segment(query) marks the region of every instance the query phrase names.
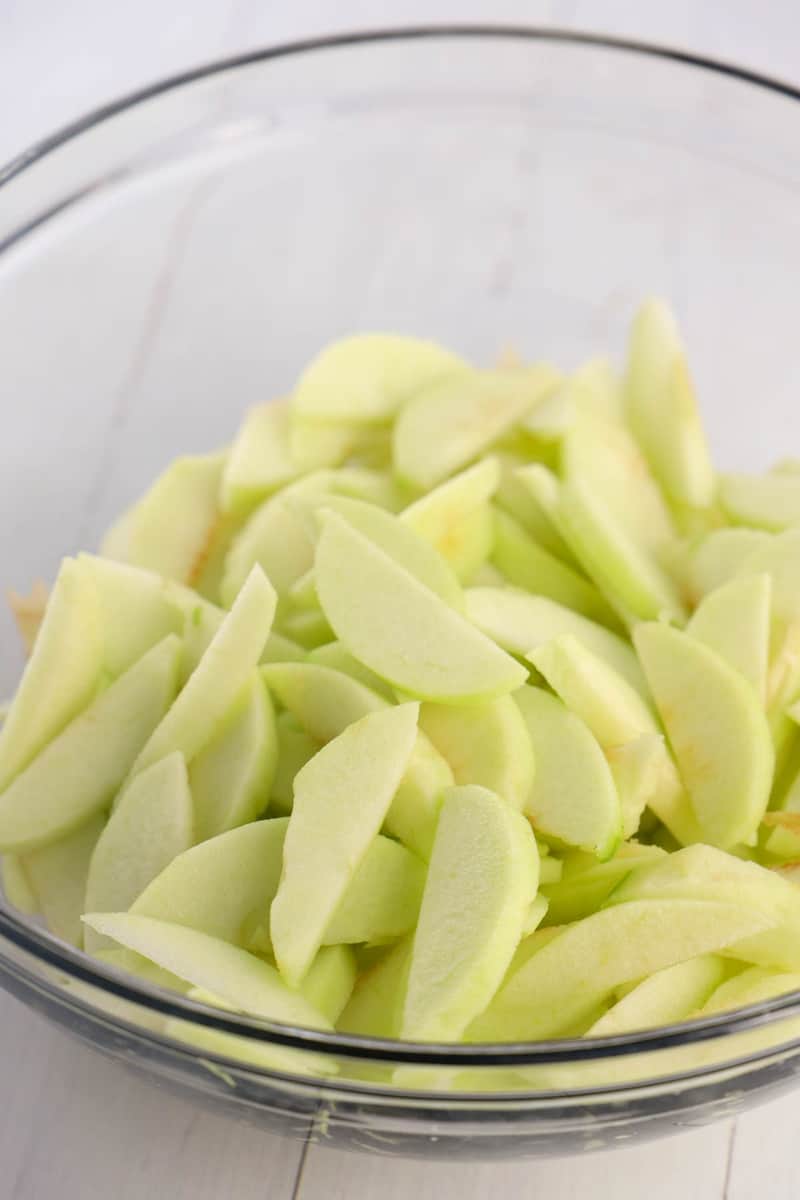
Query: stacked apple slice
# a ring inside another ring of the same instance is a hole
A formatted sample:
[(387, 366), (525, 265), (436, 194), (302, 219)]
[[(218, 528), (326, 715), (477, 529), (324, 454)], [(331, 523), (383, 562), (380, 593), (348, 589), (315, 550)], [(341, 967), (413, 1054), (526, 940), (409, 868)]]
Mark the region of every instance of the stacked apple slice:
[[(15, 600), (33, 651), (0, 733), (0, 843), (7, 899), (101, 961), (209, 1004), (293, 1025), (414, 1040), (495, 1041), (615, 1034), (718, 1010), (799, 986), (800, 975), (800, 519), (800, 475), (790, 462), (763, 476), (714, 475), (675, 322), (654, 300), (635, 319), (625, 377), (598, 360), (565, 378), (546, 363), (479, 370), (431, 342), (369, 334), (333, 344), (304, 371), (291, 398), (251, 410), (229, 451), (176, 461), (107, 536), (101, 557), (66, 558), (47, 602)], [(329, 1074), (338, 1068), (330, 1056), (259, 1047), (174, 1020), (166, 1031), (203, 1048), (272, 1067)], [(434, 1083), (460, 1086), (452, 1072)]]

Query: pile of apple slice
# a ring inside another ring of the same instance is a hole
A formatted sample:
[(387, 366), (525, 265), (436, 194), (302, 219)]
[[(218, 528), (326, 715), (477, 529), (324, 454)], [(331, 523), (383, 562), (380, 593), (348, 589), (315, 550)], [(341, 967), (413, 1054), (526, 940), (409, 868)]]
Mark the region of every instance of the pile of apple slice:
[[(785, 462), (764, 475), (719, 475), (712, 469), (679, 336), (666, 307), (652, 300), (635, 318), (624, 375), (598, 360), (565, 377), (547, 363), (478, 370), (437, 345), (401, 336), (354, 336), (325, 349), (300, 377), (291, 398), (253, 408), (228, 451), (176, 460), (108, 534), (100, 555), (65, 559), (49, 598), (15, 599), (32, 652), (0, 733), (0, 842), (7, 899), (103, 963), (220, 1007), (294, 1025), (411, 1040), (491, 1042), (625, 1033), (763, 999), (800, 985), (800, 463)], [(260, 1046), (173, 1020), (167, 1031), (200, 1047), (276, 1068), (337, 1071), (331, 1056)]]

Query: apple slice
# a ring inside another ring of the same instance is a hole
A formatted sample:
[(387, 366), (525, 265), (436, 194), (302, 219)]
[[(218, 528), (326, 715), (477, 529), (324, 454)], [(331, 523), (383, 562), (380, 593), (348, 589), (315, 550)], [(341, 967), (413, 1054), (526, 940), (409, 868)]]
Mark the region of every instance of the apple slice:
[(609, 858), (618, 846), (622, 835), (622, 818), (620, 800), (607, 762), (599, 745), (585, 724), (557, 698), (539, 688), (524, 687), (513, 696), (526, 724), (536, 764), (535, 776), (528, 794), (525, 810), (535, 829), (568, 844), (592, 851), (601, 860)]
[(768, 820), (772, 827), (764, 844), (764, 848), (767, 853), (786, 860), (800, 860), (800, 774), (797, 774), (777, 804), (773, 801), (773, 807), (777, 807), (780, 811), (765, 814), (765, 825)]
[[(84, 911), (125, 911), (173, 859), (191, 846), (194, 838), (192, 798), (185, 761), (180, 753), (173, 753), (139, 773), (125, 790), (96, 844), (89, 866)], [(84, 936), (87, 951), (94, 951), (106, 942), (88, 928)]]
[(771, 577), (763, 573), (758, 575), (740, 576), (729, 581), (706, 595), (692, 616), (686, 631), (719, 655), (751, 684), (761, 704), (765, 706), (771, 618)]
[(465, 371), (446, 378), (418, 393), (400, 412), (394, 429), (393, 456), (395, 471), (401, 480), (422, 491), (428, 491), (472, 462), (514, 427), (558, 381), (558, 376), (550, 366), (542, 364), (536, 367), (517, 370)]
[(3, 851), (26, 852), (53, 843), (73, 832), (111, 802), (141, 749), (172, 700), (176, 690), (180, 641), (175, 635), (167, 637), (111, 685), (45, 747), (0, 796), (0, 847)]
[(222, 510), (239, 514), (248, 512), (268, 495), (282, 487), (297, 475), (298, 469), (292, 459), (289, 448), (289, 406), (286, 400), (258, 404), (248, 411), (229, 454), (221, 477), (220, 498)]
[(771, 473), (759, 475), (736, 473), (722, 475), (720, 479), (719, 494), (723, 508), (734, 523), (777, 532), (800, 524), (800, 475), (785, 472)]
[(287, 987), (276, 970), (261, 959), (220, 939), (184, 926), (133, 913), (94, 913), (83, 916), (84, 923), (95, 931), (144, 956), (193, 985), (212, 992), (240, 1011), (271, 1021), (314, 1028), (330, 1029), (330, 1023), (302, 994)]
[[(183, 979), (132, 950), (127, 949), (112, 942), (106, 947), (92, 951), (92, 957), (99, 961), (115, 968), (116, 970), (137, 976), (149, 984), (179, 992), (185, 994), (190, 991), (190, 985)], [(163, 1019), (154, 1016), (152, 1027), (160, 1032), (165, 1030)]]
[(307, 973), (302, 985), (302, 993), (318, 1012), (334, 1025), (341, 1015), (352, 993), (357, 974), (357, 965), (353, 950), (347, 945), (330, 945), (320, 949)]
[(383, 468), (389, 466), (391, 461), (391, 448), (390, 429), (385, 426), (371, 426), (349, 422), (331, 422), (305, 418), (295, 412), (291, 416), (289, 435), (289, 445), (291, 456), (301, 472), (312, 472), (319, 469), (337, 467), (347, 462), (351, 467), (357, 459), (368, 460), (370, 465)]
[(241, 692), (262, 655), (275, 611), (276, 593), (263, 572), (256, 566), (192, 675), (143, 748), (132, 769), (136, 773), (178, 749), (189, 764), (220, 728), (226, 714)]
[(254, 670), (241, 695), (234, 703), (220, 730), (195, 757), (188, 773), (194, 804), (196, 839), (202, 841), (255, 819), (267, 806), (277, 764), (278, 746), (272, 702), (260, 672)]
[(465, 592), (466, 614), (470, 621), (510, 653), (522, 656), (563, 634), (572, 634), (593, 653), (604, 661), (645, 697), (648, 693), (642, 670), (630, 645), (619, 636), (568, 608), (543, 596), (534, 596), (517, 589), (505, 587), (471, 587)]
[(657, 797), (661, 788), (666, 784), (668, 790), (673, 789), (675, 782), (674, 766), (665, 751), (664, 738), (658, 733), (643, 733), (627, 742), (606, 748), (605, 754), (619, 797), (622, 815), (622, 837), (627, 838), (633, 837), (639, 831), (647, 804), (653, 796)]
[(103, 635), (100, 606), (94, 581), (77, 561), (68, 558), (63, 561), (39, 631), (34, 649), (0, 732), (0, 789), (4, 788), (92, 699), (99, 682), (103, 666)]
[(496, 459), (490, 457), (482, 460), (449, 479), (407, 507), (400, 515), (400, 520), (428, 542), (453, 568), (460, 579), (467, 579), (488, 559), (494, 540), (494, 523), (489, 502), (500, 482), (500, 467)]
[(337, 1023), (337, 1030), (346, 1033), (354, 1033), (368, 1037), (399, 1038), (411, 962), (412, 938), (408, 937), (397, 944), (376, 963), (361, 973), (355, 984), (353, 992)]
[(685, 353), (674, 319), (665, 304), (654, 298), (642, 306), (636, 316), (631, 332), (625, 386), (625, 408), (634, 433), (667, 495), (675, 505), (692, 509), (706, 508), (712, 502), (715, 483), (714, 473), (687, 366)]
[(401, 1031), (407, 1040), (451, 1040), (458, 1038), (474, 1017), (484, 1009), (501, 982), (514, 953), (538, 885), (538, 853), (530, 825), (498, 797), (481, 786), (452, 788), (445, 793), (413, 946)]
[(304, 657), (308, 663), (329, 668), (347, 676), (362, 684), (388, 701), (394, 702), (395, 696), (393, 689), (383, 680), (358, 660), (337, 640), (313, 649)]
[(425, 878), (425, 866), (419, 858), (397, 842), (379, 835), (370, 846), (353, 878), (332, 915), (323, 935), (323, 945), (358, 944), (376, 944), (397, 939), (414, 928), (419, 911)]
[(672, 1024), (687, 1019), (706, 1003), (713, 992), (722, 984), (726, 971), (725, 961), (717, 955), (706, 954), (663, 968), (636, 985), (612, 1006), (588, 1031), (586, 1036), (593, 1037), (617, 1036), (639, 1030)]
[(293, 782), (296, 775), (310, 758), (314, 756), (321, 747), (319, 742), (312, 738), (297, 720), (291, 712), (280, 712), (276, 718), (277, 758), (276, 768), (270, 793), (269, 808), (270, 815), (291, 813), (293, 799)]
[(313, 757), (294, 781), (294, 803), (284, 846), (282, 879), (271, 907), (271, 937), (276, 960), (283, 977), (294, 987), (300, 984), (319, 948), (328, 923), (369, 846), (382, 825), (413, 750), (417, 732), (418, 704), (406, 704), (368, 715), (349, 727)]
[(589, 1014), (618, 987), (699, 955), (718, 951), (732, 943), (770, 928), (770, 919), (739, 904), (681, 899), (677, 900), (638, 900), (597, 912), (568, 927), (510, 975), (485, 1012), (474, 1021), (466, 1034), (469, 1041), (529, 1041), (557, 1036)]
[(667, 852), (657, 846), (641, 845), (635, 842), (623, 842), (612, 857), (603, 863), (599, 863), (595, 855), (583, 852), (568, 852), (563, 859), (562, 878), (552, 883), (542, 880), (540, 889), (548, 902), (548, 924), (563, 925), (583, 918), (600, 908), (618, 885), (639, 866), (647, 865), (665, 856)]
[(425, 703), (420, 710), (420, 727), (451, 767), (456, 784), (477, 784), (495, 793), (517, 810), (525, 808), (529, 800), (535, 772), (534, 753), (525, 723), (519, 709), (510, 696), (503, 696), (483, 703), (467, 707)]
[(374, 333), (352, 336), (332, 343), (314, 358), (299, 379), (291, 402), (293, 414), (308, 421), (362, 424), (383, 423), (391, 420), (406, 401), (423, 389), (443, 379), (466, 372), (467, 364), (458, 356), (430, 341), (409, 337)]
[[(686, 569), (686, 589), (691, 602), (694, 606), (707, 594), (735, 577), (748, 567), (748, 559), (759, 549), (770, 544), (771, 536), (765, 532), (741, 528), (725, 528), (711, 531), (697, 543), (690, 553)], [(751, 573), (759, 573), (757, 568)]]
[(547, 598), (586, 618), (606, 623), (615, 623), (615, 618), (604, 599), (586, 578), (538, 545), (515, 520), (501, 509), (494, 511), (494, 548), (492, 554), (492, 562), (511, 584), (539, 596)]
[(725, 1011), (763, 1002), (788, 992), (800, 990), (800, 972), (782, 972), (756, 967), (752, 967), (721, 983), (695, 1016), (706, 1016)]
[(219, 515), (218, 496), (226, 458), (225, 453), (175, 459), (140, 500), (121, 517), (104, 538), (101, 549), (104, 556), (154, 571), (170, 579), (192, 584), (200, 573), (213, 538)]
[(2, 859), (2, 885), (6, 901), (19, 911), (27, 915), (38, 915), (40, 911), (38, 900), (25, 870), (23, 859), (19, 856), (13, 855), (4, 855)]
[(354, 656), (395, 686), (422, 699), (462, 702), (482, 700), (513, 690), (524, 682), (527, 672), (445, 603), (334, 512), (326, 513), (315, 562), (318, 594), (326, 616), (336, 634)]
[(83, 912), (87, 878), (93, 851), (105, 825), (105, 816), (97, 813), (75, 831), (57, 842), (26, 854), (19, 860), (36, 902), (36, 911), (41, 913), (49, 929), (59, 937), (79, 948), (83, 947), (84, 933), (80, 918)]
[(644, 624), (635, 629), (634, 642), (663, 721), (696, 816), (709, 840), (725, 849), (753, 837), (767, 807), (775, 758), (767, 719), (750, 684), (716, 653), (684, 633), (661, 624)]

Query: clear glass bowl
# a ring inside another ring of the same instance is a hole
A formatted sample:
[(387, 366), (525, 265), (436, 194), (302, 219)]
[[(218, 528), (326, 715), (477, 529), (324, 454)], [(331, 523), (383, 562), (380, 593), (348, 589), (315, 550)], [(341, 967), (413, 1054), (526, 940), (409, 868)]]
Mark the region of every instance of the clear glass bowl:
[[(54, 574), (61, 555), (87, 546), (173, 455), (225, 443), (247, 404), (286, 392), (307, 357), (329, 339), (355, 329), (390, 329), (432, 336), (482, 362), (507, 346), (569, 365), (621, 343), (626, 324), (641, 297), (656, 291), (672, 300), (685, 331), (714, 450), (722, 464), (760, 466), (800, 445), (796, 296), (800, 267), (800, 95), (792, 87), (692, 57), (600, 38), (530, 30), (454, 29), (349, 36), (272, 50), (203, 69), (100, 111), (22, 157), (0, 174), (0, 345), (4, 418), (0, 449), (0, 556), (4, 584), (20, 588)], [(386, 1154), (495, 1157), (594, 1149), (727, 1115), (793, 1084), (800, 1067), (800, 997), (793, 995), (735, 1014), (633, 1037), (501, 1046), (416, 1046), (292, 1030), (206, 1009), (84, 959), (5, 905), (0, 910), (0, 983), (90, 1045), (206, 1102), (280, 1130)], [(21, 664), (15, 633), (5, 613), (0, 626), (0, 694), (11, 691)], [(179, 1039), (204, 1029), (238, 1035), (235, 1052), (220, 1054)], [(322, 1052), (339, 1073), (317, 1078), (309, 1051)], [(274, 1066), (280, 1046), (295, 1052)]]

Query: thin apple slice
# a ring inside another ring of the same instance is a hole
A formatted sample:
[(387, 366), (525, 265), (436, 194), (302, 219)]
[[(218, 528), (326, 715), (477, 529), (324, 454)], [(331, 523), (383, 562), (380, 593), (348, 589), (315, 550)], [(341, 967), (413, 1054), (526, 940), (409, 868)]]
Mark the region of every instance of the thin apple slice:
[(771, 536), (765, 532), (742, 528), (724, 528), (710, 532), (697, 543), (690, 553), (686, 569), (686, 590), (691, 603), (695, 606), (704, 596), (748, 569), (748, 559), (758, 550), (770, 544)]
[(752, 685), (761, 704), (766, 705), (766, 693), (771, 621), (771, 577), (763, 573), (758, 575), (740, 576), (729, 581), (706, 595), (692, 616), (686, 632), (717, 653)]
[(34, 648), (0, 732), (0, 789), (4, 788), (92, 699), (101, 677), (104, 650), (101, 611), (95, 583), (78, 561), (68, 558), (63, 561)]
[(523, 656), (564, 634), (572, 634), (593, 653), (602, 659), (641, 694), (647, 697), (647, 687), (642, 670), (630, 645), (617, 634), (544, 596), (536, 596), (508, 587), (471, 587), (465, 592), (466, 614), (470, 621), (505, 650), (516, 655)]
[(800, 474), (773, 472), (760, 475), (733, 473), (722, 475), (720, 479), (719, 495), (723, 508), (734, 523), (763, 529), (772, 532), (778, 532), (800, 524)]
[(767, 718), (749, 682), (716, 653), (683, 632), (658, 624), (645, 624), (634, 630), (634, 642), (678, 763), (694, 812), (709, 841), (725, 849), (754, 836), (766, 808), (772, 781), (774, 755)]
[(0, 847), (3, 851), (26, 852), (53, 843), (73, 832), (111, 802), (145, 743), (171, 702), (176, 690), (180, 641), (171, 634), (114, 682), (56, 736), (0, 796)]
[(666, 779), (674, 781), (674, 767), (665, 751), (664, 738), (658, 733), (643, 733), (627, 742), (606, 748), (605, 754), (619, 797), (622, 814), (622, 836), (629, 839), (638, 833), (647, 806), (653, 796), (657, 796)]
[(321, 948), (308, 971), (302, 985), (302, 993), (318, 1012), (334, 1025), (341, 1015), (352, 993), (357, 974), (357, 966), (354, 951), (347, 945), (329, 945)]
[(564, 929), (509, 977), (485, 1012), (474, 1021), (467, 1034), (468, 1041), (535, 1040), (557, 1036), (589, 1014), (618, 987), (699, 955), (716, 952), (732, 943), (768, 929), (771, 922), (761, 913), (753, 912), (741, 904), (678, 899), (674, 900), (638, 900), (598, 912)]
[(520, 939), (523, 925), (538, 885), (538, 852), (529, 824), (486, 788), (470, 786), (451, 789), (445, 794), (414, 941), (401, 1032), (409, 1040), (450, 1040), (458, 1038), (474, 1017), (483, 1011), (501, 982)]
[(557, 381), (558, 377), (551, 367), (543, 363), (539, 367), (516, 370), (472, 371), (457, 374), (421, 391), (402, 410), (394, 427), (393, 454), (395, 470), (400, 479), (421, 491), (427, 491), (470, 464), (517, 423)]
[(551, 883), (541, 880), (541, 892), (548, 901), (548, 922), (554, 925), (564, 925), (578, 920), (599, 909), (614, 890), (638, 866), (647, 865), (665, 856), (667, 852), (657, 846), (641, 845), (635, 842), (622, 842), (613, 857), (600, 864), (595, 855), (582, 852), (568, 852), (564, 857), (561, 879)]
[[(125, 790), (96, 844), (89, 866), (84, 911), (127, 911), (143, 891), (173, 860), (191, 846), (194, 838), (193, 806), (185, 760), (176, 751), (138, 774)], [(91, 952), (106, 943), (89, 927), (84, 934), (86, 949)]]
[(420, 727), (451, 767), (456, 784), (477, 784), (495, 793), (517, 810), (522, 810), (528, 804), (536, 768), (534, 753), (524, 719), (511, 696), (504, 696), (468, 707), (425, 703), (420, 710)]
[(513, 517), (535, 541), (551, 554), (573, 567), (578, 566), (574, 556), (559, 532), (548, 507), (520, 477), (520, 472), (526, 471), (531, 465), (525, 456), (508, 451), (496, 451), (492, 458), (499, 463), (501, 468), (501, 479), (494, 497), (494, 504)]
[(385, 699), (394, 702), (395, 696), (393, 689), (382, 679), (354, 657), (339, 641), (333, 641), (313, 649), (304, 657), (308, 663), (329, 668), (350, 677), (380, 695)]
[(226, 453), (175, 459), (140, 500), (121, 517), (104, 538), (101, 549), (104, 556), (154, 571), (168, 578), (190, 584), (195, 581), (205, 561), (219, 517), (218, 498)]
[(615, 618), (607, 603), (594, 586), (583, 576), (539, 545), (534, 540), (515, 519), (500, 509), (494, 511), (494, 544), (492, 562), (512, 585), (551, 600), (588, 619), (614, 624)]
[(20, 862), (36, 901), (36, 911), (41, 913), (49, 929), (59, 937), (81, 949), (84, 941), (84, 932), (80, 918), (85, 909), (84, 900), (90, 863), (96, 845), (105, 825), (104, 814), (96, 814), (75, 831), (59, 841), (24, 855)]
[(620, 801), (607, 761), (599, 745), (585, 724), (557, 698), (539, 688), (525, 687), (516, 692), (514, 698), (525, 721), (536, 764), (535, 776), (528, 794), (525, 810), (535, 829), (548, 836), (595, 853), (600, 860), (609, 858), (617, 848), (622, 835), (622, 817)]
[(239, 595), (192, 675), (143, 748), (134, 765), (134, 774), (174, 751), (179, 750), (189, 764), (220, 728), (226, 714), (242, 691), (262, 654), (271, 626), (276, 604), (275, 591), (259, 567), (254, 567)]
[(355, 944), (362, 943), (376, 944), (398, 939), (415, 927), (419, 911), (425, 878), (425, 867), (422, 860), (398, 843), (380, 835), (371, 844), (350, 884), (346, 889), (324, 932), (323, 945)]
[(360, 1034), (367, 1037), (398, 1038), (400, 1032), (410, 967), (413, 939), (409, 936), (397, 944), (376, 963), (363, 972), (357, 980), (352, 994), (337, 1023), (337, 1029), (342, 1032)]
[(263, 677), (279, 704), (293, 715), (312, 738), (318, 743), (328, 743), (350, 725), (370, 713), (382, 711), (390, 707), (390, 702), (358, 680), (335, 669), (311, 661), (307, 662), (272, 664), (262, 668)]
[(781, 972), (758, 967), (751, 967), (740, 974), (721, 983), (706, 1002), (694, 1016), (705, 1016), (763, 1002), (788, 992), (800, 990), (800, 972)]
[(687, 1019), (706, 1004), (713, 992), (722, 984), (726, 971), (725, 961), (717, 955), (707, 954), (672, 965), (654, 973), (635, 986), (613, 1005), (587, 1032), (588, 1037), (608, 1037), (675, 1023)]
[(442, 379), (463, 373), (469, 368), (462, 358), (432, 342), (410, 337), (374, 333), (352, 336), (332, 343), (315, 357), (300, 377), (291, 401), (293, 414), (308, 421), (362, 424), (381, 424), (391, 420), (405, 403), (417, 393)]
[(625, 384), (625, 408), (634, 433), (667, 495), (676, 506), (696, 509), (707, 507), (712, 502), (715, 484), (714, 473), (686, 362), (685, 352), (674, 319), (665, 304), (655, 299), (643, 304), (636, 316), (631, 333)]
[(235, 701), (220, 730), (197, 755), (191, 763), (189, 778), (194, 804), (196, 839), (202, 841), (255, 819), (267, 806), (277, 765), (278, 747), (273, 706), (261, 673), (254, 669), (241, 696)]
[(516, 662), (337, 514), (329, 512), (325, 517), (315, 562), (318, 594), (326, 616), (337, 635), (354, 656), (395, 686), (422, 699), (462, 702), (476, 701), (513, 690), (526, 680), (526, 672)]
[[(150, 984), (185, 994), (190, 991), (190, 985), (176, 975), (134, 951), (113, 943), (109, 939), (109, 946), (93, 951), (92, 957), (101, 962), (111, 966), (118, 970), (138, 977)], [(158, 1018), (153, 1018), (153, 1027), (163, 1031), (163, 1021)]]
[(496, 459), (488, 457), (469, 467), (409, 505), (400, 515), (400, 519), (428, 542), (453, 568), (460, 579), (469, 578), (488, 558), (494, 541), (494, 525), (489, 502), (500, 482), (500, 467)]
[(246, 513), (258, 503), (293, 479), (299, 473), (289, 451), (289, 406), (286, 400), (261, 403), (251, 408), (247, 413), (230, 452), (222, 474), (220, 490), (221, 506), (225, 512)]
[(259, 663), (264, 665), (277, 662), (305, 661), (307, 652), (301, 645), (278, 633), (273, 629), (269, 635)]
[(383, 822), (411, 755), (417, 735), (418, 704), (406, 704), (368, 715), (347, 728), (316, 755), (294, 780), (294, 803), (284, 846), (282, 879), (271, 907), (270, 925), (273, 948), (282, 976), (294, 987), (300, 984), (319, 948), (327, 926), (348, 885)]
[(293, 784), (294, 778), (308, 760), (314, 756), (321, 747), (320, 742), (315, 740), (302, 726), (291, 712), (280, 712), (276, 719), (277, 753), (277, 763), (270, 794), (269, 807), (270, 815), (291, 813), (293, 799)]
[(289, 446), (291, 455), (301, 472), (312, 472), (319, 469), (334, 468), (346, 463), (352, 466), (357, 460), (366, 461), (373, 467), (389, 467), (391, 460), (391, 447), (390, 430), (388, 426), (372, 426), (349, 422), (320, 421), (315, 419), (306, 419), (296, 412), (291, 415), (289, 434)]
[(330, 1023), (302, 994), (287, 987), (276, 970), (261, 959), (222, 940), (188, 927), (132, 913), (85, 914), (83, 920), (91, 929), (140, 954), (175, 974), (192, 985), (212, 992), (242, 1012), (281, 1023), (330, 1030)]

